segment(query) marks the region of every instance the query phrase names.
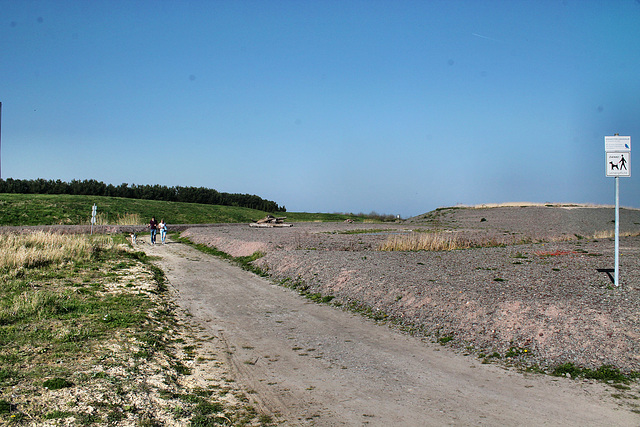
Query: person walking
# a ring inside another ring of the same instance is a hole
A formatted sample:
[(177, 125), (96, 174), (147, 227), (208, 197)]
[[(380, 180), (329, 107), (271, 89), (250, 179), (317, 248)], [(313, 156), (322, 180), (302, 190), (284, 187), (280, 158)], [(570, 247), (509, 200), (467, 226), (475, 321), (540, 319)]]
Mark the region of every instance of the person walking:
[(161, 220), (158, 227), (160, 231), (161, 239), (161, 243), (164, 244), (165, 244), (166, 235), (167, 231), (167, 227), (165, 221), (164, 223), (164, 219), (161, 219)]
[(151, 239), (151, 244), (155, 246), (157, 231), (158, 224), (154, 216), (152, 218), (149, 224)]
[(619, 169), (621, 170), (623, 169), (628, 170), (626, 166), (626, 159), (625, 159), (623, 154), (622, 153), (619, 163)]

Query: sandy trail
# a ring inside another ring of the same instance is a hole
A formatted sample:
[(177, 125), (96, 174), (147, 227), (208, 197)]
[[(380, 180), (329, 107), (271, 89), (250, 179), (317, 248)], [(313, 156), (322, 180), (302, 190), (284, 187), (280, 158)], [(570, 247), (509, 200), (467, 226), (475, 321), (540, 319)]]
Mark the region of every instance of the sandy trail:
[(254, 404), (286, 425), (350, 426), (363, 425), (385, 426), (494, 425), (541, 425), (574, 426), (597, 425), (640, 426), (640, 417), (611, 398), (612, 389), (604, 385), (531, 374), (523, 374), (494, 365), (481, 364), (475, 357), (457, 354), (444, 347), (409, 336), (333, 307), (312, 303), (290, 290), (280, 287), (226, 262), (179, 243), (152, 246), (147, 243), (139, 247), (156, 257), (177, 295), (177, 303), (191, 314), (212, 335), (224, 343), (235, 378), (247, 391)]

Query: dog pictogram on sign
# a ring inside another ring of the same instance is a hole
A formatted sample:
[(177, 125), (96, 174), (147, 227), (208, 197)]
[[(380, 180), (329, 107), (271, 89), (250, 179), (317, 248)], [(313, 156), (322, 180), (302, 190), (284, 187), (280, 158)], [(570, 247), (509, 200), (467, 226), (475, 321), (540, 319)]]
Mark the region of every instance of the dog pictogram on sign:
[(630, 152), (624, 152), (614, 153), (606, 152), (606, 177), (630, 177)]

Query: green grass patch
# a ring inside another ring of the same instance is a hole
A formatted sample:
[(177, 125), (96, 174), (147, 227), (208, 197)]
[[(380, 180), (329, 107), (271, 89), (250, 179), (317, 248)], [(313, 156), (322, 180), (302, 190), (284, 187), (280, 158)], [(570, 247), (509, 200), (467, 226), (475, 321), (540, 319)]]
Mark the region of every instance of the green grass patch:
[(557, 366), (552, 370), (552, 375), (557, 376), (567, 376), (573, 378), (579, 378), (592, 379), (600, 381), (608, 381), (616, 383), (627, 383), (634, 379), (640, 378), (640, 374), (634, 372), (627, 374), (616, 368), (609, 365), (604, 365), (595, 370), (590, 369), (577, 366), (570, 362), (568, 362)]
[[(130, 225), (132, 220), (144, 226), (153, 215), (158, 219), (165, 219), (170, 228), (172, 224), (248, 223), (265, 217), (269, 213), (264, 211), (234, 206), (225, 206), (191, 203), (159, 201), (102, 196), (33, 194), (14, 194), (0, 193), (0, 208), (2, 212), (0, 219), (0, 225), (16, 226), (31, 225), (90, 225), (92, 205), (96, 204), (100, 221), (104, 224), (119, 224), (125, 218)], [(341, 222), (348, 220), (355, 222), (381, 222), (389, 220), (388, 216), (357, 214), (288, 212), (276, 214), (287, 217), (286, 222)]]
[(5, 400), (0, 400), (0, 415), (3, 414), (7, 414), (12, 412), (16, 410), (16, 409), (15, 405), (12, 405), (9, 401)]
[(363, 303), (357, 302), (352, 302), (347, 304), (347, 308), (351, 311), (359, 313), (364, 316), (376, 321), (384, 322), (390, 320), (390, 316), (384, 311), (375, 309), (368, 305)]
[(60, 389), (72, 387), (74, 384), (70, 381), (63, 378), (56, 377), (45, 381), (42, 386), (50, 390), (58, 390)]
[(510, 256), (513, 258), (518, 259), (526, 259), (527, 257), (526, 255), (518, 251), (514, 254)]
[(438, 338), (438, 342), (442, 345), (444, 345), (453, 340), (453, 336), (446, 336)]
[(331, 302), (334, 298), (334, 296), (330, 295), (323, 295), (320, 293), (311, 293), (305, 296), (307, 297), (307, 298), (315, 302), (323, 304), (327, 304)]
[(507, 358), (515, 358), (525, 356), (530, 356), (532, 353), (530, 349), (522, 347), (510, 347), (505, 354), (506, 359)]

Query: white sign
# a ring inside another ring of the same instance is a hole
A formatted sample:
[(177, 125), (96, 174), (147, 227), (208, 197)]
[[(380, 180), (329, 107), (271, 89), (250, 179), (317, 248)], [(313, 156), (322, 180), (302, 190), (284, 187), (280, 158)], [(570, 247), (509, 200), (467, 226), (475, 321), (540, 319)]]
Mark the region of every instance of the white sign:
[(630, 152), (606, 152), (606, 177), (630, 177)]
[(617, 136), (605, 136), (605, 152), (630, 152), (631, 150), (630, 136), (621, 136), (615, 135)]

